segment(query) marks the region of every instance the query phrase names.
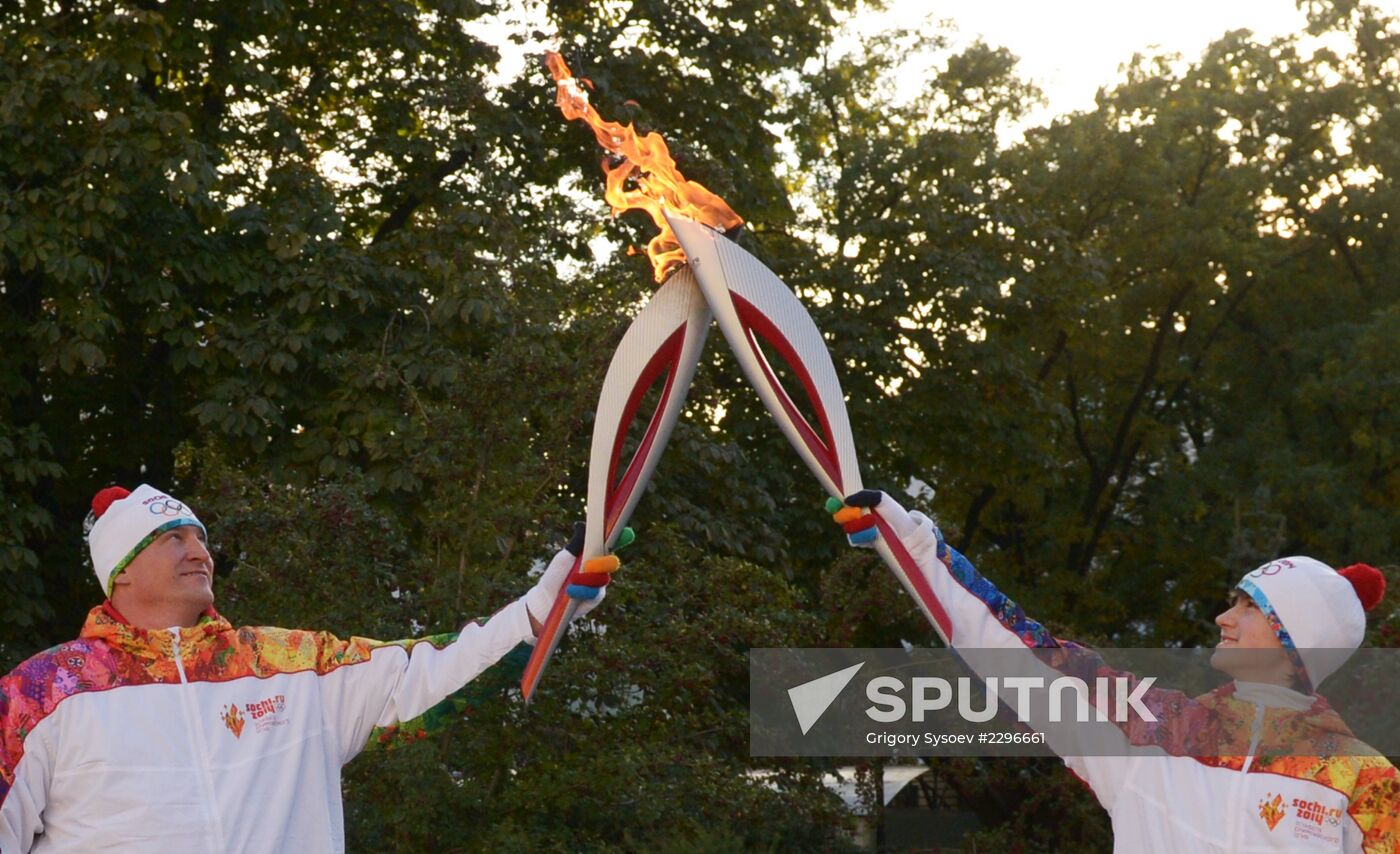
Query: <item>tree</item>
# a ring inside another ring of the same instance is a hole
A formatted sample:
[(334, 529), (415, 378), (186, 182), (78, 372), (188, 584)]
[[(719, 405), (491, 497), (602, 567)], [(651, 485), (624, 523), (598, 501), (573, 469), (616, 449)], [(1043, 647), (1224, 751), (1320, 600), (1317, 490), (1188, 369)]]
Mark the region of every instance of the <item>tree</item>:
[[(77, 529), (93, 490), (111, 481), (165, 484), (201, 509), (219, 545), (223, 604), (232, 618), (397, 636), (451, 625), (524, 590), (523, 569), (555, 548), (580, 508), (590, 410), (607, 356), (633, 306), (651, 286), (634, 261), (596, 267), (586, 241), (600, 233), (634, 241), (636, 224), (604, 221), (560, 190), (561, 182), (595, 174), (596, 153), (556, 117), (542, 72), (498, 91), (483, 85), (496, 54), (461, 27), (489, 10), (457, 2), (377, 7), (352, 16), (328, 7), (89, 2), (6, 6), (0, 166), (0, 298), (5, 299), (0, 483), (7, 505), (0, 644), (8, 663), (70, 635), (95, 598)], [(799, 590), (731, 556), (706, 557), (658, 523), (647, 536), (665, 553), (634, 560), (639, 607), (614, 592), (616, 626), (634, 619), (638, 635), (595, 640), (593, 654), (626, 663), (596, 685), (596, 671), (564, 654), (534, 712), (500, 701), (446, 739), (364, 759), (349, 782), (351, 839), (364, 847), (531, 846), (576, 814), (575, 843), (689, 832), (743, 807), (752, 824), (735, 838), (757, 845), (830, 838), (843, 823), (841, 809), (806, 767), (790, 768), (774, 786), (751, 783), (742, 738), (743, 653), (750, 645), (810, 643)], [(772, 102), (763, 78), (792, 65), (824, 37), (828, 16), (755, 3), (742, 11), (771, 29), (739, 28), (698, 65), (674, 46), (653, 103), (677, 105), (698, 76), (725, 73), (743, 84), (699, 100), (704, 116), (750, 116), (729, 129), (706, 125), (682, 160), (699, 177), (706, 149), (727, 150)], [(677, 440), (700, 479), (682, 500), (723, 495), (735, 444), (695, 427)], [(632, 10), (668, 45), (703, 28), (702, 19), (657, 4)], [(601, 53), (607, 21), (581, 3), (553, 10)], [(569, 746), (610, 725), (626, 738), (607, 758)], [(744, 156), (776, 163), (772, 138), (756, 136)], [(619, 68), (665, 69), (638, 47)], [(670, 607), (695, 612), (678, 642)], [(427, 791), (412, 811), (391, 795)], [(638, 806), (620, 818), (613, 799), (626, 795)], [(695, 537), (726, 535), (685, 519)], [(588, 711), (604, 703), (618, 711), (610, 721)], [(735, 550), (762, 550), (767, 535)], [(788, 603), (774, 619), (765, 604)], [(766, 528), (758, 513), (743, 528)]]

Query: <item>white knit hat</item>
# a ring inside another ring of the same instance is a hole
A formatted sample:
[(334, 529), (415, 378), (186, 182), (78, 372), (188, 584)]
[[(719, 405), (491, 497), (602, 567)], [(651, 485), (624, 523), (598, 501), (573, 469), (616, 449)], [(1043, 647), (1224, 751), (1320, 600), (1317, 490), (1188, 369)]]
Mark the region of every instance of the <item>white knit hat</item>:
[(114, 580), (139, 553), (162, 532), (181, 526), (192, 525), (205, 532), (203, 525), (188, 506), (149, 485), (143, 484), (131, 493), (121, 487), (110, 487), (99, 492), (92, 501), (92, 512), (88, 518), (88, 543), (96, 576), (105, 593), (111, 595)]
[(1365, 612), (1377, 605), (1384, 594), (1385, 580), (1379, 570), (1364, 564), (1356, 564), (1339, 571), (1311, 557), (1293, 556), (1272, 561), (1248, 573), (1236, 586), (1248, 595), (1268, 618), (1275, 633), (1305, 680), (1304, 687), (1310, 691), (1343, 664), (1363, 642), (1366, 625)]

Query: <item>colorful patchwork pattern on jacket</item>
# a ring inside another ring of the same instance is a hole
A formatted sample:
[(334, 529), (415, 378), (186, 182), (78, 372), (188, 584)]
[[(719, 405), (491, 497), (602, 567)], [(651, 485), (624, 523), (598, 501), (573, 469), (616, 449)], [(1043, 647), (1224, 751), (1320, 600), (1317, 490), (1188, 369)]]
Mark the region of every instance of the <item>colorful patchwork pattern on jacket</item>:
[[(146, 631), (129, 626), (104, 604), (90, 611), (79, 638), (35, 655), (0, 680), (0, 804), (8, 794), (29, 733), (67, 698), (82, 693), (138, 685), (179, 683), (180, 677), (174, 656), (174, 639), (168, 630)], [(325, 632), (265, 627), (234, 627), (211, 609), (196, 626), (180, 630), (181, 663), (189, 682), (220, 682), (308, 671), (321, 674), (366, 661), (374, 649), (395, 644), (409, 650), (420, 642), (442, 648), (456, 639), (457, 633), (387, 643), (359, 637), (343, 640)], [(432, 734), (466, 713), (494, 687), (512, 680), (510, 670), (524, 668), (518, 649), (468, 686), (413, 720), (373, 732), (370, 745), (387, 746)]]

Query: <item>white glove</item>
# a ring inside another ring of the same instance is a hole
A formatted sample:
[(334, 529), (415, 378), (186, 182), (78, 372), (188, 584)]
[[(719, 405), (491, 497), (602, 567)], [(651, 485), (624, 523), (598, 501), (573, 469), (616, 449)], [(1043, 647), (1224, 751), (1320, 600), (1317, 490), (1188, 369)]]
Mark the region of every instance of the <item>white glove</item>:
[(582, 550), (584, 526), (579, 522), (569, 543), (553, 557), (540, 579), (523, 597), (529, 614), (536, 620), (542, 623), (546, 620), (561, 590), (567, 590), (569, 596), (579, 603), (575, 616), (582, 616), (597, 606), (606, 595), (606, 586), (618, 564), (617, 557), (610, 555), (593, 559), (580, 566), (577, 572), (572, 572), (574, 564)]
[(858, 546), (871, 546), (880, 535), (872, 517), (876, 514), (888, 524), (894, 536), (898, 538), (916, 561), (922, 565), (930, 558), (942, 558), (946, 551), (941, 533), (931, 519), (919, 511), (908, 511), (884, 491), (866, 489), (846, 497), (844, 503), (832, 499), (827, 506), (839, 505), (832, 515), (843, 527), (851, 544)]

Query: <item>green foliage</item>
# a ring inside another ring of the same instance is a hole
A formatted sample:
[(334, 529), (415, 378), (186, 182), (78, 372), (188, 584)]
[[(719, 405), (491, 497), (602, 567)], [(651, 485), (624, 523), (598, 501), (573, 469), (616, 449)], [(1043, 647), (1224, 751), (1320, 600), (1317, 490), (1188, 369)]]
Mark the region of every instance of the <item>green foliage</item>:
[[(1034, 615), (1080, 637), (1142, 645), (1209, 642), (1223, 589), (1254, 563), (1285, 551), (1393, 566), (1400, 493), (1394, 342), (1400, 334), (1395, 177), (1400, 171), (1397, 24), (1355, 0), (1309, 1), (1310, 28), (1333, 46), (1310, 54), (1300, 38), (1227, 33), (1191, 63), (1139, 56), (1094, 106), (1002, 147), (1002, 135), (1036, 100), (1007, 52), (980, 43), (953, 54), (934, 27), (893, 33), (848, 49), (834, 36), (854, 2), (611, 3), (557, 0), (544, 5), (601, 111), (666, 135), (682, 171), (726, 199), (750, 224), (740, 239), (810, 304), (841, 371), (868, 485), (933, 487), (909, 501), (939, 515), (949, 539)], [(96, 597), (78, 526), (92, 493), (111, 482), (164, 484), (199, 507), (218, 546), (220, 607), (238, 622), (305, 626), (390, 639), (453, 629), (517, 596), (583, 510), (586, 452), (599, 379), (626, 322), (653, 287), (641, 258), (594, 259), (590, 241), (646, 242), (642, 218), (602, 216), (594, 141), (558, 117), (544, 70), (491, 89), (496, 52), (464, 29), (496, 7), (460, 0), (339, 6), (20, 0), (0, 15), (0, 663), (69, 638)], [(793, 762), (758, 784), (747, 748), (747, 649), (757, 646), (927, 643), (933, 634), (877, 561), (840, 550), (819, 494), (715, 337), (669, 451), (635, 518), (641, 534), (603, 608), (573, 634), (528, 710), (510, 695), (482, 702), (443, 737), (363, 757), (347, 775), (347, 828), (355, 850), (841, 848), (846, 820), (809, 763)], [(1107, 848), (1107, 826), (1091, 799), (1052, 763), (934, 763), (982, 821), (981, 844), (1034, 850)], [(936, 57), (922, 90), (895, 102), (900, 59), (923, 50)], [(1400, 617), (1377, 618), (1372, 643), (1400, 643)]]
[[(808, 848), (841, 833), (846, 819), (838, 801), (823, 790), (813, 770), (796, 766), (767, 787), (748, 782), (747, 733), (748, 649), (809, 644), (819, 635), (799, 591), (761, 568), (735, 559), (709, 557), (662, 525), (627, 552), (626, 581), (615, 586), (607, 600), (608, 621), (579, 623), (529, 709), (501, 697), (468, 699), (467, 720), (432, 739), (369, 755), (356, 762), (347, 780), (349, 832), (360, 848), (404, 850), (456, 850), (446, 839), (473, 848), (546, 848), (552, 838), (562, 848), (605, 846), (621, 837), (679, 840), (730, 820), (744, 844)], [(220, 531), (224, 561), (236, 555), (237, 568), (221, 586), (221, 608), (236, 621), (298, 622), (389, 639), (421, 634), (425, 625), (449, 628), (460, 622), (458, 602), (498, 602), (526, 584), (518, 558), (474, 561), (468, 578), (437, 570), (408, 554), (400, 527), (366, 503), (364, 480), (308, 489), (280, 487), (209, 462), (205, 453), (199, 505), (220, 508), (209, 526)]]
[(947, 782), (957, 792), (960, 803), (977, 814), (983, 828), (968, 835), (964, 842), (968, 849), (1023, 852), (1112, 851), (1112, 833), (1106, 816), (1080, 780), (1066, 772), (1063, 762), (1055, 758), (1022, 760), (1011, 762), (964, 758), (930, 759), (931, 772)]

